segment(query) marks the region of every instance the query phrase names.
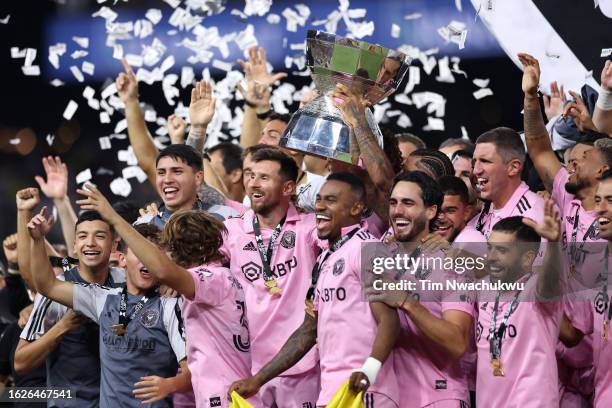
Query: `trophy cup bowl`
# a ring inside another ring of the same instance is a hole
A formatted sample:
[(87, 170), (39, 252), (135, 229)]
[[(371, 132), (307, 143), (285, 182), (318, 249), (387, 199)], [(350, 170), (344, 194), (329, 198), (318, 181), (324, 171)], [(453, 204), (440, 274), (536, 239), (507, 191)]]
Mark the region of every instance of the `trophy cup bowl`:
[[(334, 105), (327, 94), (335, 88), (337, 84), (341, 83), (360, 93), (373, 105), (379, 102), (396, 90), (408, 69), (410, 59), (406, 54), (384, 47), (316, 30), (309, 30), (307, 36), (306, 56), (313, 80), (320, 96), (315, 99), (294, 113), (280, 141), (279, 146), (309, 154), (329, 158), (356, 165), (359, 158), (352, 156), (350, 146), (350, 129), (343, 121), (340, 112)], [(382, 147), (382, 135), (369, 108), (366, 108), (366, 117), (373, 132)]]

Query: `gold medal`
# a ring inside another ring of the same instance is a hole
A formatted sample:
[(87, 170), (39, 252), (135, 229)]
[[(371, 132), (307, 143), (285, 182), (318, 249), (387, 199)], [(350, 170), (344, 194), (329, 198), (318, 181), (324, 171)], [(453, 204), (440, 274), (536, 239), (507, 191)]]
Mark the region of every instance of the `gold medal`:
[(125, 335), (126, 331), (126, 327), (122, 324), (116, 324), (111, 326), (112, 331), (118, 336), (122, 336)]
[(602, 333), (602, 338), (604, 341), (608, 341), (608, 329), (609, 323), (608, 321), (604, 319)]
[(493, 368), (493, 372), (494, 376), (505, 376), (505, 372), (504, 374), (502, 367), (501, 360), (500, 358), (492, 358), (490, 362)]
[(269, 293), (272, 295), (279, 295), (283, 292), (282, 291), (277, 285), (277, 283), (276, 279), (271, 279), (267, 281), (265, 281), (265, 285), (268, 289)]

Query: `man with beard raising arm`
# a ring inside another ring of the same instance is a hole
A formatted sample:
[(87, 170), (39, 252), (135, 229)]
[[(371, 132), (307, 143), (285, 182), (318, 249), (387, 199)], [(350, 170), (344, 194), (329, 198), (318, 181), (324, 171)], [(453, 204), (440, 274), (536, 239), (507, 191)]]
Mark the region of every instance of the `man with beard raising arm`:
[[(309, 288), (312, 269), (319, 251), (319, 243), (316, 233), (314, 214), (299, 214), (290, 199), (294, 193), (298, 169), (294, 160), (276, 147), (262, 147), (249, 154), (248, 171), (244, 172), (246, 180), (245, 187), (251, 202), (251, 208), (240, 217), (228, 219), (224, 222), (228, 231), (219, 250), (229, 262), (230, 269), (244, 288), (247, 313), (251, 336), (252, 373), (256, 373), (266, 363), (276, 355), (289, 336), (303, 321), (303, 303)], [(264, 406), (274, 406), (290, 408), (315, 405), (319, 391), (319, 370), (317, 352), (313, 350), (307, 354), (290, 370), (262, 387), (260, 395)]]
[[(405, 280), (415, 282), (417, 290), (404, 292), (390, 291), (380, 292), (371, 287), (367, 290), (370, 301), (381, 301), (399, 310), (402, 330), (394, 352), (395, 368), (400, 386), (400, 407), (405, 408), (435, 407), (463, 408), (469, 406), (467, 377), (460, 365), (460, 360), (467, 350), (474, 317), (474, 304), (466, 292), (435, 291), (423, 290), (417, 281), (425, 279), (443, 283), (449, 279), (460, 280), (460, 276), (453, 271), (420, 267), (398, 276)], [(389, 202), (389, 216), (398, 250), (403, 254), (409, 254), (414, 259), (424, 255), (429, 258), (444, 256), (443, 252), (423, 252), (420, 245), (430, 232), (430, 227), (442, 204), (443, 194), (436, 182), (422, 171), (402, 172), (394, 179)]]
[(356, 391), (367, 390), (364, 396), (365, 407), (371, 408), (399, 408), (398, 385), (393, 368), (393, 349), (399, 333), (398, 312), (381, 302), (366, 303), (362, 298), (362, 280), (368, 276), (362, 272), (362, 242), (377, 242), (360, 220), (365, 204), (365, 188), (360, 179), (350, 173), (331, 173), (317, 196), (316, 210), (318, 238), (329, 242), (329, 248), (320, 255), (314, 268), (311, 291), (314, 297), (312, 307), (307, 307), (303, 323), (291, 336), (276, 355), (253, 376), (233, 384), (232, 389), (245, 396), (253, 395), (262, 386), (294, 365), (317, 343), (321, 362), (321, 389), (316, 407), (325, 407), (332, 399), (335, 392), (347, 379), (351, 389)]

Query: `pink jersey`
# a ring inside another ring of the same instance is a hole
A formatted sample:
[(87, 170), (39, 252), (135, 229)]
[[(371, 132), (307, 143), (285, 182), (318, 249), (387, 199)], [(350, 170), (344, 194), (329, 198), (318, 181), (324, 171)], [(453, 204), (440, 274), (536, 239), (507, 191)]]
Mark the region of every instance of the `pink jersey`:
[[(402, 327), (401, 334), (395, 350), (395, 369), (400, 387), (400, 407), (405, 408), (422, 407), (444, 400), (459, 400), (469, 403), (468, 380), (466, 368), (462, 366), (463, 359), (455, 360), (449, 358), (447, 352), (422, 333), (406, 313), (400, 313), (400, 319)], [(417, 290), (412, 292), (421, 300), (421, 304), (435, 317), (441, 319), (444, 312), (451, 310), (461, 311), (473, 317), (475, 310), (474, 303), (471, 299), (472, 294), (466, 292), (445, 290), (441, 291), (422, 290), (419, 280), (428, 280), (444, 283), (451, 280), (463, 281), (464, 277), (453, 272), (436, 269), (425, 269), (419, 270), (416, 274), (406, 273), (401, 278), (406, 281), (415, 282)], [(440, 252), (423, 255), (426, 257), (436, 258), (445, 256)]]
[[(321, 268), (313, 303), (314, 310), (318, 312), (317, 343), (319, 348), (321, 371), (321, 390), (316, 406), (324, 406), (328, 404), (337, 390), (350, 377), (352, 372), (360, 368), (371, 353), (377, 331), (377, 324), (370, 308), (370, 304), (362, 298), (362, 285), (361, 244), (365, 242), (377, 242), (374, 236), (369, 233), (367, 229), (358, 225), (342, 228), (342, 236), (359, 227), (359, 229), (352, 237), (326, 259)], [(398, 385), (393, 366), (393, 351), (382, 366), (377, 378), (368, 391), (383, 394), (397, 403), (399, 402)], [(323, 260), (328, 251), (326, 249), (318, 259)]]
[[(290, 204), (285, 222), (275, 243), (270, 264), (272, 272), (282, 293), (280, 296), (270, 294), (264, 283), (262, 263), (258, 250), (252, 223), (254, 212), (250, 209), (240, 217), (225, 220), (228, 233), (220, 250), (229, 261), (231, 271), (241, 283), (244, 289), (247, 308), (247, 316), (250, 324), (251, 342), (252, 370), (254, 374), (275, 356), (288, 338), (303, 322), (305, 310), (304, 302), (311, 282), (311, 272), (319, 251), (319, 243), (316, 233), (315, 214), (299, 214), (294, 206)], [(291, 375), (307, 372), (317, 364), (318, 357), (314, 348), (294, 366), (282, 375)], [(273, 229), (262, 229), (263, 244), (267, 248)]]
[(495, 209), (492, 203), (487, 213), (483, 213), (484, 209), (468, 222), (468, 226), (475, 228), (481, 232), (488, 239), (494, 225), (502, 219), (513, 216), (521, 216), (530, 218), (539, 223), (542, 222), (544, 215), (544, 199), (531, 191), (525, 182), (521, 182), (505, 205), (501, 209)]
[[(495, 304), (495, 292), (482, 292), (478, 305), (478, 321), (476, 331), (478, 352), (477, 385), (476, 394), (477, 406), (488, 407), (557, 407), (559, 403), (558, 377), (555, 350), (559, 333), (562, 314), (562, 304), (557, 302), (536, 302), (537, 274), (524, 276), (519, 282), (525, 282), (525, 288), (520, 294), (516, 309), (508, 318), (502, 343), (501, 362), (505, 376), (494, 376), (490, 352), (489, 331), (492, 321), (492, 315)], [(496, 321), (496, 331), (499, 326), (516, 293), (515, 291), (507, 291), (501, 296)]]
[[(225, 406), (227, 392), (233, 381), (250, 376), (251, 359), (249, 350), (250, 346), (248, 321), (246, 315), (244, 293), (240, 284), (228, 269), (217, 264), (209, 264), (189, 269), (195, 284), (195, 296), (191, 299), (185, 298), (182, 309), (182, 315), (185, 320), (187, 343), (188, 364), (192, 377), (192, 382), (197, 405), (204, 407)], [(257, 397), (248, 400), (260, 406)]]
[(240, 214), (244, 213), (248, 208), (249, 207), (245, 207), (243, 203), (232, 200), (226, 197), (224, 201), (224, 205), (234, 209)]
[[(480, 232), (474, 228), (470, 226), (466, 225), (455, 238), (453, 242), (459, 244), (459, 243), (463, 244), (476, 243), (486, 243), (487, 241), (485, 236)], [(486, 244), (485, 247), (486, 250)]]

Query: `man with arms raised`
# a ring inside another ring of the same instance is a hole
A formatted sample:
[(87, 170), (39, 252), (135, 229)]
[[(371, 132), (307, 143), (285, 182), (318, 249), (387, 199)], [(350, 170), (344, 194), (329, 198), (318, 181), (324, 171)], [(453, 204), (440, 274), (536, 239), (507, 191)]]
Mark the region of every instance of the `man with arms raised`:
[[(529, 406), (548, 407), (559, 406), (558, 379), (555, 351), (562, 317), (560, 262), (561, 253), (559, 243), (561, 228), (558, 211), (549, 199), (546, 203), (543, 222), (539, 225), (530, 219), (517, 216), (505, 218), (494, 226), (488, 243), (489, 283), (509, 285), (495, 290), (479, 292), (476, 337), (478, 356), (476, 398), (477, 406), (492, 407), (509, 405), (518, 407)], [(540, 237), (548, 240), (543, 270), (536, 274), (531, 270), (540, 245)]]
[[(297, 168), (294, 160), (285, 153), (274, 147), (258, 148), (250, 154), (245, 185), (252, 207), (240, 217), (228, 219), (225, 223), (228, 232), (220, 249), (228, 261), (232, 272), (244, 288), (248, 322), (250, 326), (251, 340), (252, 372), (255, 373), (277, 353), (288, 337), (303, 321), (303, 303), (309, 288), (312, 269), (319, 251), (319, 243), (316, 234), (314, 214), (299, 214), (290, 199), (294, 193)], [(314, 406), (319, 392), (319, 371), (317, 353), (313, 350), (307, 354), (292, 368), (263, 387), (260, 393), (263, 405), (292, 408), (310, 405)]]
[[(31, 250), (33, 278), (40, 293), (90, 318), (100, 326), (99, 344), (101, 368), (100, 407), (139, 407), (144, 403), (156, 407), (172, 407), (169, 393), (190, 390), (190, 379), (185, 360), (185, 343), (179, 328), (180, 316), (175, 312), (177, 298), (161, 298), (157, 292), (157, 280), (151, 275), (132, 251), (128, 248), (126, 258), (127, 265), (126, 284), (114, 289), (96, 284), (77, 284), (56, 279), (45, 253), (44, 240), (54, 221), (45, 218), (46, 206), (32, 219), (28, 226), (32, 240)], [(156, 227), (144, 224), (136, 227), (150, 240), (157, 241), (159, 231)], [(77, 201), (86, 209), (93, 209), (89, 199)], [(183, 362), (183, 373), (175, 377), (179, 362)], [(113, 233), (112, 227), (104, 221), (109, 234)], [(97, 193), (97, 188), (90, 185), (88, 189)], [(93, 194), (85, 190), (78, 190), (82, 194)]]
[(349, 380), (349, 387), (356, 391), (365, 390), (364, 401), (367, 407), (399, 407), (397, 380), (394, 373), (392, 351), (399, 332), (399, 319), (396, 311), (383, 303), (367, 303), (362, 300), (362, 278), (361, 245), (365, 242), (375, 242), (374, 238), (361, 223), (361, 214), (365, 206), (365, 189), (362, 182), (355, 176), (349, 173), (332, 173), (318, 194), (316, 209), (318, 238), (329, 241), (329, 248), (320, 255), (313, 270), (312, 293), (314, 297), (312, 306), (307, 306), (304, 322), (291, 336), (276, 355), (252, 377), (237, 382), (231, 387), (244, 396), (252, 395), (261, 387), (294, 365), (317, 343), (319, 351), (321, 364), (321, 390), (316, 405), (323, 408), (331, 401), (334, 394), (344, 381)]
[[(382, 301), (399, 310), (402, 329), (395, 351), (395, 369), (400, 386), (400, 407), (405, 408), (418, 408), (427, 406), (461, 408), (469, 405), (467, 378), (459, 362), (467, 349), (473, 321), (474, 305), (468, 293), (451, 293), (447, 291), (424, 291), (417, 285), (417, 290), (399, 294), (395, 291), (380, 292), (372, 288), (368, 289), (370, 301)], [(414, 259), (424, 255), (428, 257), (444, 256), (441, 252), (423, 254), (420, 243), (429, 235), (431, 226), (442, 203), (443, 194), (436, 182), (423, 172), (402, 172), (394, 179), (389, 202), (389, 216), (398, 250)], [(401, 275), (401, 279), (414, 281), (424, 279), (443, 283), (448, 279), (461, 279), (455, 272), (420, 267), (415, 271)]]
[(499, 127), (483, 133), (477, 140), (473, 158), (474, 167), (473, 174), (476, 179), (476, 192), (480, 199), (489, 202), (484, 205), (482, 210), (467, 224), (476, 229), (488, 238), (492, 228), (499, 220), (512, 216), (526, 216), (538, 222), (542, 221), (544, 200), (534, 192), (530, 191), (526, 183), (522, 182), (520, 177), (525, 159), (525, 149), (518, 133), (509, 128)]
[[(97, 407), (99, 403), (100, 381), (100, 361), (98, 345), (99, 329), (95, 323), (82, 319), (82, 327), (68, 332), (67, 328), (75, 328), (75, 323), (64, 325), (56, 324), (64, 315), (74, 313), (61, 304), (38, 294), (35, 301), (35, 306), (25, 327), (22, 332), (20, 341), (15, 354), (15, 367), (17, 372), (26, 372), (47, 360), (47, 384), (51, 387), (76, 387), (76, 405), (86, 407)], [(97, 284), (111, 287), (124, 281), (126, 276), (122, 269), (109, 268), (109, 258), (115, 244), (114, 236), (110, 227), (96, 212), (83, 212), (76, 222), (74, 251), (79, 259), (78, 266), (63, 274), (64, 281), (86, 284)], [(65, 407), (68, 400), (50, 401), (49, 406)], [(32, 274), (39, 272), (31, 265)]]

